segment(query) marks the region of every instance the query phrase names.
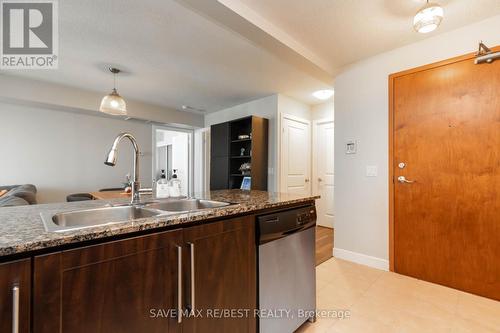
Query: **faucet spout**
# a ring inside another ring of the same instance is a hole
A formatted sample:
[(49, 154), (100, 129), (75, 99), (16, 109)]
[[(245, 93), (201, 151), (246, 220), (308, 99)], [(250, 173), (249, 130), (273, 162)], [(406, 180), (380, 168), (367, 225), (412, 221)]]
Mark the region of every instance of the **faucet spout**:
[(133, 179), (131, 196), (132, 194), (131, 204), (140, 204), (140, 197), (139, 166), (139, 149), (137, 141), (133, 135), (129, 133), (124, 132), (119, 134), (115, 139), (111, 148), (104, 163), (105, 165), (112, 166), (116, 165), (117, 158), (118, 146), (122, 139), (127, 138), (132, 143), (134, 151)]

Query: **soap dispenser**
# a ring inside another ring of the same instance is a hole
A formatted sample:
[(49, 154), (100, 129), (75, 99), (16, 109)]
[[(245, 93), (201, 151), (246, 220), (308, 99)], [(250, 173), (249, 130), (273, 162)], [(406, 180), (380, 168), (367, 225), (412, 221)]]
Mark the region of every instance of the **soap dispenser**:
[(169, 196), (169, 183), (166, 178), (165, 170), (162, 169), (160, 179), (157, 181), (156, 186), (156, 198), (168, 198)]
[(172, 177), (169, 183), (169, 187), (170, 193), (168, 194), (172, 197), (180, 197), (181, 195), (181, 182), (177, 174), (177, 169), (175, 169), (174, 168)]

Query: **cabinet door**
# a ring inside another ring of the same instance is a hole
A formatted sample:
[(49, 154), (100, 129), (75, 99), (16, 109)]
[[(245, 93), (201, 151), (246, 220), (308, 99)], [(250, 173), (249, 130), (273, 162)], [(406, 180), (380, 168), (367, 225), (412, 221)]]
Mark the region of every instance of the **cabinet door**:
[[(256, 307), (256, 261), (255, 222), (253, 216), (248, 216), (184, 229), (184, 240), (186, 244), (186, 283), (185, 304), (188, 309), (192, 309), (194, 300), (194, 314), (201, 310), (202, 317), (191, 316), (183, 320), (183, 332), (235, 333), (256, 332), (256, 322), (253, 311)], [(216, 310), (248, 310), (248, 313), (241, 318), (217, 318)]]
[(229, 189), (229, 168), (228, 157), (211, 157), (211, 163), (210, 167), (211, 171), (210, 178), (210, 190), (214, 190)]
[(176, 332), (181, 330), (175, 316), (167, 311), (177, 309), (178, 281), (178, 255), (177, 246), (182, 244), (182, 230), (161, 233), (122, 240), (36, 257), (34, 261), (34, 324), (34, 333), (48, 332), (75, 333), (100, 332), (104, 333), (121, 332), (133, 333)]
[(225, 123), (217, 124), (211, 126), (210, 135), (211, 133), (211, 157), (229, 157), (229, 135), (230, 137), (229, 128), (229, 123), (227, 122)]
[[(30, 272), (31, 268), (30, 259), (0, 264), (0, 332), (14, 332), (25, 333), (29, 332), (30, 312), (31, 275)], [(17, 331), (15, 330), (17, 326)]]

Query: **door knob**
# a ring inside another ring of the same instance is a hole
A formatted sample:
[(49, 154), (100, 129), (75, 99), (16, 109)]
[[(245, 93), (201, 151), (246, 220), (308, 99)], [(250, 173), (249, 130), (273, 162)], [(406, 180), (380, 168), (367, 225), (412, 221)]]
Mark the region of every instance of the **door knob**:
[(320, 178), (318, 178), (318, 182), (322, 182), (322, 179)]
[(307, 179), (306, 177), (305, 182), (308, 183), (309, 181), (308, 177)]
[(414, 183), (415, 181), (408, 180), (404, 177), (406, 176), (400, 176), (396, 179), (401, 183)]

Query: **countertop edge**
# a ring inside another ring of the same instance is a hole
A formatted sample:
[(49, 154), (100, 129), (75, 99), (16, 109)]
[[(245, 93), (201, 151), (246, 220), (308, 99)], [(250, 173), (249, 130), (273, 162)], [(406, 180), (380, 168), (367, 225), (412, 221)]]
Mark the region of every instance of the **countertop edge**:
[(166, 230), (186, 227), (197, 224), (205, 220), (210, 221), (220, 218), (229, 218), (233, 216), (246, 215), (269, 209), (276, 208), (285, 207), (313, 201), (319, 198), (319, 196), (306, 196), (308, 197), (297, 198), (286, 200), (280, 202), (252, 204), (253, 203), (239, 203), (233, 206), (226, 207), (193, 212), (175, 215), (140, 219), (125, 221), (110, 225), (79, 230), (78, 232), (58, 233), (52, 238), (42, 240), (24, 241), (8, 246), (3, 246), (0, 242), (0, 262), (4, 262), (6, 258), (22, 257), (26, 257), (38, 251), (57, 252), (57, 248), (67, 246), (73, 246), (92, 241), (105, 241), (110, 238), (160, 229)]

